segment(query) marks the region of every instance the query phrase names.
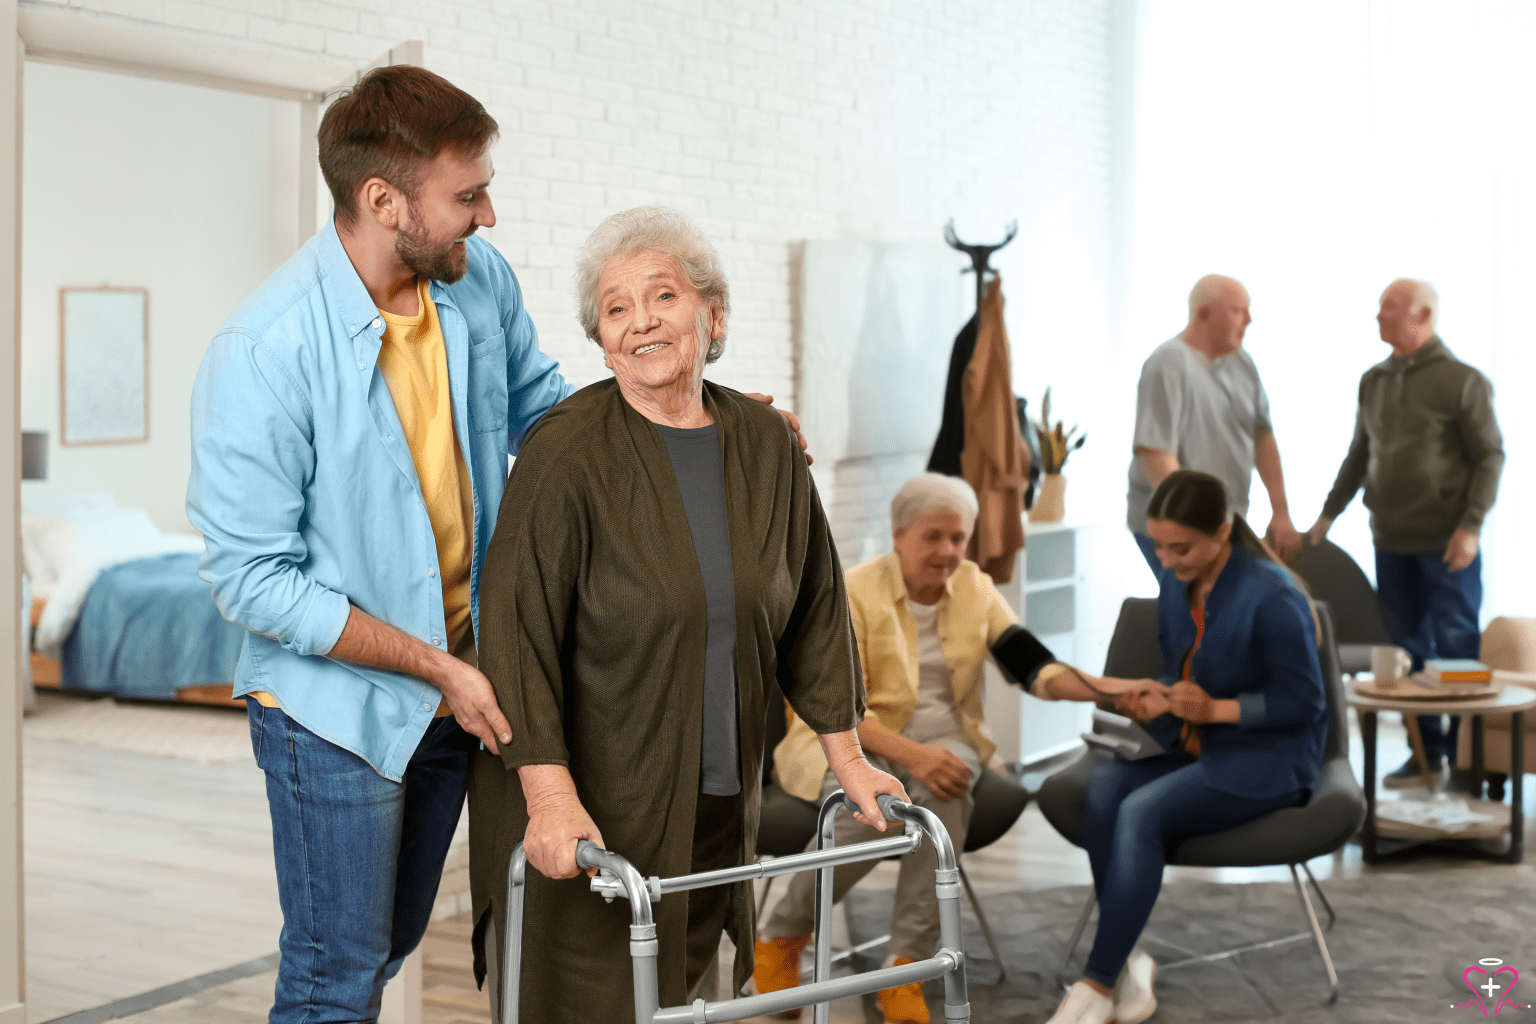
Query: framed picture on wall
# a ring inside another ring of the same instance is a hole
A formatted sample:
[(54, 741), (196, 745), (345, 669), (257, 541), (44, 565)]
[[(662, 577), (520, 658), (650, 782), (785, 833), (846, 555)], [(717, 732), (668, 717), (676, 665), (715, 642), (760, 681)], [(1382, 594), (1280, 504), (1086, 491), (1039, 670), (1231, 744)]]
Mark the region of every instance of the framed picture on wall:
[(140, 442), (149, 437), (148, 338), (148, 293), (145, 288), (101, 287), (66, 287), (60, 289), (60, 320), (61, 444), (72, 445)]

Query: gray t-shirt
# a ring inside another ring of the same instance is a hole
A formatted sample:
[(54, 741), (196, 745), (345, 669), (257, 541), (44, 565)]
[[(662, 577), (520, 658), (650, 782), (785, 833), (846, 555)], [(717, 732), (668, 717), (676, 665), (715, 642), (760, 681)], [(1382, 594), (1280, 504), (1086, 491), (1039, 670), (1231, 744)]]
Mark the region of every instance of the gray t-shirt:
[[(1184, 342), (1182, 333), (1159, 346), (1145, 361), (1139, 381), (1133, 446), (1155, 449), (1173, 454), (1181, 467), (1213, 474), (1225, 484), (1230, 510), (1247, 515), (1256, 435), (1271, 430), (1269, 402), (1252, 359), (1243, 348), (1213, 361)], [(1147, 510), (1154, 490), (1141, 470), (1140, 460), (1133, 454), (1129, 470), (1128, 525), (1132, 532), (1145, 534)]]
[(723, 478), (723, 465), (717, 426), (687, 429), (656, 425), (665, 442), (680, 492), (705, 591), (707, 609), (706, 648), (702, 723), (701, 792), (727, 797), (741, 792), (738, 749), (737, 692), (737, 646), (733, 572)]

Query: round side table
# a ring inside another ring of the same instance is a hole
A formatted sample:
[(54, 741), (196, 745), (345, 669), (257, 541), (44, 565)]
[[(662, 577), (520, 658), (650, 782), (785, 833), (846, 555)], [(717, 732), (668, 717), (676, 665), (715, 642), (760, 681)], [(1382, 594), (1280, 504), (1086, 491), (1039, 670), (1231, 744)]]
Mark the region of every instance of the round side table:
[[(1359, 693), (1354, 682), (1347, 685), (1347, 702), (1358, 713), (1364, 751), (1364, 788), (1367, 804), (1367, 817), (1361, 833), (1363, 859), (1374, 864), (1384, 856), (1421, 844), (1454, 844), (1458, 852), (1516, 864), (1523, 859), (1523, 815), (1524, 712), (1536, 707), (1536, 691), (1523, 686), (1507, 685), (1496, 695), (1473, 699), (1420, 700), (1379, 697)], [(1470, 718), (1472, 729), (1472, 767), (1475, 796), (1481, 798), (1484, 769), (1484, 715), (1509, 716), (1511, 720), (1511, 803), (1507, 811), (1507, 827), (1503, 820), (1504, 805), (1479, 799), (1471, 801), (1476, 809), (1495, 814), (1496, 836), (1508, 832), (1508, 846), (1504, 852), (1490, 852), (1478, 841), (1486, 835), (1459, 830), (1439, 830), (1425, 826), (1388, 829), (1398, 834), (1384, 836), (1377, 820), (1376, 775), (1377, 716), (1380, 711), (1396, 711), (1414, 715), (1437, 714), (1457, 715)]]

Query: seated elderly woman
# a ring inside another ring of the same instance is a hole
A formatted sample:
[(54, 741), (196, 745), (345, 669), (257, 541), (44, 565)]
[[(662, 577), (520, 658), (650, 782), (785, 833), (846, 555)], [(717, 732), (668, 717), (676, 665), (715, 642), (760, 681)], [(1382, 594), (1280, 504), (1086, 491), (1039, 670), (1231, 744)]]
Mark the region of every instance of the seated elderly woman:
[[(1325, 692), (1317, 651), (1318, 625), (1300, 583), (1279, 563), (1239, 515), (1230, 514), (1223, 483), (1208, 474), (1179, 469), (1164, 479), (1151, 497), (1147, 527), (1161, 565), (1158, 617), (1164, 679), (1140, 681), (1117, 699), (1120, 711), (1144, 722), (1166, 752), (1134, 761), (1116, 755), (1098, 762), (1086, 786), (1084, 834), (1101, 915), (1083, 979), (1071, 986), (1048, 1024), (1137, 1024), (1155, 1011), (1152, 959), (1134, 948), (1158, 897), (1168, 849), (1185, 838), (1221, 832), (1306, 801), (1321, 768), (1326, 728)], [(1110, 682), (1049, 666), (1035, 682), (1035, 695), (1048, 699), (1097, 700)]]
[[(620, 852), (645, 875), (671, 876), (745, 864), (755, 851), (767, 695), (776, 678), (799, 717), (813, 729), (841, 785), (864, 810), (858, 817), (883, 830), (876, 794), (906, 795), (898, 781), (866, 762), (854, 730), (864, 709), (840, 563), (801, 448), (783, 418), (768, 406), (702, 379), (705, 366), (722, 353), (729, 307), (727, 283), (716, 250), (676, 211), (645, 207), (612, 216), (592, 233), (578, 259), (576, 287), (582, 324), (614, 375), (569, 397), (534, 427), (515, 462), (485, 561), (478, 632), (480, 661), (514, 733), (499, 753), (477, 756), (470, 781), (471, 863), (479, 963), (497, 966), (504, 879), (511, 850), (522, 841), (531, 866), (526, 897), (520, 1019), (580, 1023), (634, 1019), (627, 907), (593, 895), (574, 861), (578, 839)], [(667, 895), (656, 905), (661, 1005), (692, 999), (717, 955), (723, 927), (737, 939), (736, 989), (749, 977), (754, 906), (748, 883)]]
[[(1053, 661), (1049, 652), (1016, 623), (1014, 613), (984, 571), (963, 556), (979, 508), (972, 487), (960, 479), (927, 472), (904, 483), (891, 504), (893, 551), (848, 571), (848, 597), (865, 678), (869, 715), (858, 727), (859, 741), (874, 762), (903, 782), (915, 803), (933, 810), (960, 847), (972, 810), (971, 790), (995, 748), (983, 720), (983, 661), (990, 653), (1009, 678), (1024, 685)], [(932, 957), (939, 934), (934, 850), (929, 843), (901, 858), (888, 966)], [(798, 985), (800, 954), (811, 938), (815, 875), (795, 875), (757, 941), (755, 979), (760, 993)], [(775, 769), (782, 788), (801, 799), (816, 800), (833, 792), (839, 784), (819, 746), (812, 726), (796, 714), (775, 754)], [(885, 1021), (925, 1024), (930, 1018), (918, 983), (878, 993)], [(837, 868), (834, 878), (834, 901), (875, 866), (865, 862)], [(868, 826), (844, 819), (838, 826), (837, 845), (874, 838)]]

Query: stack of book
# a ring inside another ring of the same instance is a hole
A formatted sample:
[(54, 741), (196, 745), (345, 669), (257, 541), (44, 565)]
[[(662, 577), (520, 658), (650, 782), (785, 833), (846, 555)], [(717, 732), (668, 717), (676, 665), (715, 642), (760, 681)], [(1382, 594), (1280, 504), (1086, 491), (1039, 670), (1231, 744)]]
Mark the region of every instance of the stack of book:
[(1492, 671), (1481, 662), (1469, 659), (1428, 660), (1420, 677), (1427, 682), (1442, 689), (1453, 690), (1465, 689), (1471, 691), (1486, 689), (1492, 680)]

